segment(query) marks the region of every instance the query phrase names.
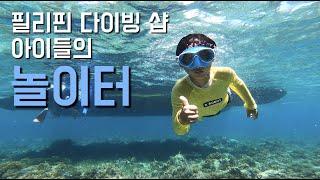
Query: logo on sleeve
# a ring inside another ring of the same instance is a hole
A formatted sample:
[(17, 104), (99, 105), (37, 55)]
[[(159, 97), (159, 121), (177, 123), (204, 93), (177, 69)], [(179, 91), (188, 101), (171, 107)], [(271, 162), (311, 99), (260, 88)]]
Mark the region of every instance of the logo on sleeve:
[(212, 100), (204, 103), (203, 106), (206, 107), (211, 106), (215, 104), (221, 103), (222, 102), (222, 98), (217, 99), (213, 100)]

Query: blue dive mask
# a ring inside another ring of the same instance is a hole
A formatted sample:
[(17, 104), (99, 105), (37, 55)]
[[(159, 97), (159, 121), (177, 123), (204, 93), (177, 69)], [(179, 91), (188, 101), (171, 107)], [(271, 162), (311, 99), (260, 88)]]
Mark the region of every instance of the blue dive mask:
[(208, 47), (201, 46), (197, 46), (195, 47), (191, 47), (182, 52), (178, 57), (179, 63), (180, 65), (184, 67), (192, 70), (193, 69), (207, 67), (213, 62), (215, 53), (213, 49)]

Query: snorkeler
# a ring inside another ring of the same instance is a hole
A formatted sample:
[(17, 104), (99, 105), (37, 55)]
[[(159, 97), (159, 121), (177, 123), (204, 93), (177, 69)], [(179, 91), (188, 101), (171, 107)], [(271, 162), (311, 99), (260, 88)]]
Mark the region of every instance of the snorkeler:
[(247, 116), (255, 120), (258, 116), (257, 105), (251, 94), (245, 84), (237, 75), (233, 69), (229, 67), (215, 67), (211, 66), (215, 58), (215, 51), (216, 43), (208, 37), (202, 34), (190, 34), (180, 40), (176, 50), (176, 55), (180, 66), (186, 71), (187, 75), (177, 81), (172, 90), (171, 98), (173, 127), (176, 134), (181, 135), (188, 133), (190, 129), (190, 125), (207, 116), (217, 115), (220, 111), (226, 107), (230, 101), (230, 87), (244, 102), (244, 106), (247, 112)]

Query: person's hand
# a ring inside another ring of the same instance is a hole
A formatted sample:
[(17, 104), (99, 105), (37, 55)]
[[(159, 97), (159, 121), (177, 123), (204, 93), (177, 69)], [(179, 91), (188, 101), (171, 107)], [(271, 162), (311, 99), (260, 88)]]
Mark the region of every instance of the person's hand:
[(252, 109), (247, 109), (247, 117), (248, 117), (255, 120), (256, 119), (258, 118), (258, 111), (259, 110), (255, 109), (250, 110)]
[(193, 105), (190, 105), (186, 97), (182, 96), (179, 97), (183, 104), (183, 107), (180, 114), (179, 119), (180, 123), (184, 125), (185, 125), (189, 124), (194, 123), (198, 120), (199, 116), (198, 110), (197, 106)]

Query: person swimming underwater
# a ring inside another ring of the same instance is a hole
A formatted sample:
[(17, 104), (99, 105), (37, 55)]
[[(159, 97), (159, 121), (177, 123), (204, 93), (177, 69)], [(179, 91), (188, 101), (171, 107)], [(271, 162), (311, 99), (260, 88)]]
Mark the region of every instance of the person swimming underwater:
[(196, 123), (204, 117), (216, 115), (223, 109), (226, 107), (230, 100), (230, 89), (234, 91), (242, 100), (244, 102), (244, 106), (247, 112), (247, 116), (255, 120), (258, 116), (257, 104), (243, 81), (239, 78), (234, 70), (229, 67), (215, 67), (211, 65), (215, 58), (215, 53), (216, 43), (208, 37), (202, 34), (189, 34), (181, 39), (177, 47), (176, 54), (179, 64), (185, 71), (187, 75), (177, 81), (173, 87), (171, 92), (172, 114), (173, 127), (174, 131), (177, 135), (184, 135), (189, 132), (191, 124)]

